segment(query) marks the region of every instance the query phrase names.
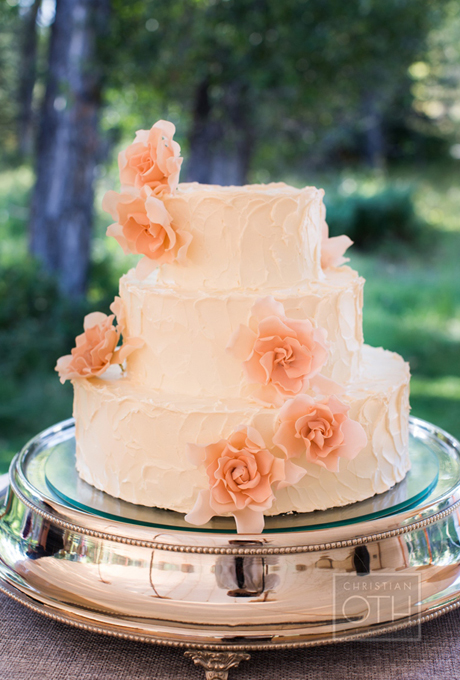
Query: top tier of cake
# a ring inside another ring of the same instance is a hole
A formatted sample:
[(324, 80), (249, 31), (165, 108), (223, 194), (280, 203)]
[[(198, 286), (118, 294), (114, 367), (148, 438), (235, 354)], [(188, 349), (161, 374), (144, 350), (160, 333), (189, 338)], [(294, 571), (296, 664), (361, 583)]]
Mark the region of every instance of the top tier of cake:
[(191, 290), (232, 290), (236, 289), (257, 290), (285, 289), (310, 280), (322, 280), (321, 257), (321, 244), (323, 213), (323, 191), (310, 187), (297, 189), (282, 183), (236, 187), (226, 187), (185, 183), (179, 185), (174, 195), (164, 195), (163, 201), (174, 222), (192, 235), (185, 265), (177, 262), (161, 265), (158, 275), (158, 283), (170, 287)]

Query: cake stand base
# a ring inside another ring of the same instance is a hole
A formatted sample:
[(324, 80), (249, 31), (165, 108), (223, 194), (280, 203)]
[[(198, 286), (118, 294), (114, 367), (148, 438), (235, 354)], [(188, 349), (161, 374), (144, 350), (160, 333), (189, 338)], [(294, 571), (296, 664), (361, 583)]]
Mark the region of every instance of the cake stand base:
[[(8, 489), (0, 495), (0, 590), (31, 609), (59, 621), (91, 631), (133, 640), (184, 648), (189, 659), (204, 669), (207, 680), (227, 678), (229, 670), (248, 658), (251, 650), (270, 650), (314, 646), (392, 633), (406, 628), (413, 640), (419, 634), (416, 626), (460, 605), (460, 445), (448, 434), (423, 421), (411, 419), (411, 456), (414, 468), (404, 485), (375, 499), (334, 511), (273, 518), (262, 535), (237, 535), (230, 520), (198, 529), (187, 526), (180, 514), (148, 510), (97, 496), (93, 498), (86, 488), (65, 500), (58, 475), (52, 474), (46, 463), (61, 457), (70, 480), (72, 474), (73, 422), (67, 421), (38, 435), (14, 460), (10, 472)], [(66, 488), (73, 494), (71, 479)]]

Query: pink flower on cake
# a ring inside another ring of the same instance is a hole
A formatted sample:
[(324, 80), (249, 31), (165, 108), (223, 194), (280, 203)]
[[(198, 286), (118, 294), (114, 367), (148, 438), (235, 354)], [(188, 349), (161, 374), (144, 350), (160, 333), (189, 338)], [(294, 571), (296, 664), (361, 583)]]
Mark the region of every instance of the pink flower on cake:
[(156, 197), (150, 187), (144, 186), (139, 192), (129, 191), (120, 194), (114, 191), (108, 191), (105, 195), (103, 201), (103, 208), (117, 221), (107, 228), (107, 235), (115, 238), (126, 253), (140, 254), (146, 257), (140, 261), (137, 270), (138, 275), (143, 278), (159, 265), (165, 263), (170, 263), (176, 260), (183, 261), (192, 237), (190, 233), (176, 228), (162, 200)]
[(93, 312), (84, 318), (84, 333), (76, 337), (76, 346), (72, 349), (71, 354), (61, 357), (58, 361), (55, 369), (59, 374), (62, 383), (69, 379), (86, 378), (102, 375), (111, 364), (122, 364), (132, 351), (142, 346), (143, 342), (140, 338), (130, 338), (117, 350), (117, 346), (120, 338), (120, 331), (113, 326), (114, 315), (108, 316), (100, 312)]
[(339, 470), (339, 458), (343, 457), (350, 460), (356, 457), (367, 444), (367, 436), (361, 424), (349, 418), (348, 413), (349, 407), (334, 396), (321, 401), (316, 401), (308, 395), (300, 395), (284, 403), (279, 413), (279, 427), (273, 438), (273, 442), (284, 452), (288, 459), (303, 457), (307, 462), (315, 463), (335, 473)]
[(186, 516), (186, 520), (192, 524), (199, 525), (205, 524), (215, 515), (232, 514), (236, 521), (238, 533), (260, 533), (264, 526), (264, 512), (272, 506), (274, 499), (273, 486), (277, 488), (297, 483), (304, 475), (306, 471), (287, 460), (277, 458), (269, 452), (261, 435), (255, 428), (241, 425), (228, 437), (208, 446), (188, 445), (188, 456), (196, 466), (205, 465), (209, 481), (209, 489), (200, 491), (195, 506)]
[(149, 130), (138, 130), (134, 142), (119, 154), (119, 167), (121, 184), (128, 186), (133, 186), (139, 189), (143, 186), (148, 186), (157, 194), (165, 192), (174, 193), (178, 184), (181, 165), (183, 160), (180, 156), (180, 145), (172, 139), (176, 128), (171, 122), (160, 120)]
[(354, 243), (348, 236), (344, 235), (333, 237), (329, 237), (329, 229), (325, 217), (325, 207), (323, 203), (322, 210), (322, 233), (321, 256), (321, 265), (323, 269), (339, 267), (341, 265), (349, 261), (349, 258), (345, 258), (344, 254), (349, 247)]
[(276, 406), (282, 405), (287, 398), (305, 391), (309, 386), (310, 380), (318, 374), (328, 357), (325, 329), (316, 328), (310, 319), (297, 320), (286, 317), (283, 305), (272, 297), (268, 296), (257, 301), (252, 308), (248, 326), (241, 325), (232, 336), (227, 347), (228, 351), (236, 358), (242, 361), (247, 381), (261, 385), (253, 395), (261, 402)]

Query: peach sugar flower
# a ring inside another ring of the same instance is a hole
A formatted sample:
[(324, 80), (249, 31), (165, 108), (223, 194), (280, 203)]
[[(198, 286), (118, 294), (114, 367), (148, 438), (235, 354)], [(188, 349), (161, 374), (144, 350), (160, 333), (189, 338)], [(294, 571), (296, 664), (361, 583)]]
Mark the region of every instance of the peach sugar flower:
[(287, 398), (304, 391), (309, 388), (311, 379), (317, 375), (329, 357), (324, 329), (316, 328), (310, 319), (297, 320), (286, 317), (283, 305), (272, 297), (268, 296), (257, 301), (252, 308), (248, 326), (240, 325), (229, 341), (227, 349), (234, 357), (242, 361), (247, 380), (251, 383), (261, 385), (253, 395), (261, 402), (279, 407)]
[[(62, 357), (58, 360), (55, 370), (59, 373), (61, 384), (69, 379), (86, 378), (102, 375), (111, 364), (122, 364), (129, 355), (136, 349), (142, 346), (143, 342), (140, 338), (129, 338), (121, 347), (117, 349), (120, 336), (120, 327), (113, 326), (114, 315), (108, 316), (100, 312), (93, 312), (84, 318), (84, 333), (76, 337), (76, 346), (71, 350), (71, 354)], [(121, 301), (117, 297), (112, 307), (119, 308)]]
[(337, 397), (333, 396), (321, 401), (316, 401), (308, 395), (300, 395), (284, 403), (279, 413), (279, 427), (273, 438), (273, 442), (284, 452), (288, 459), (303, 457), (307, 462), (315, 463), (335, 473), (339, 470), (339, 458), (343, 457), (349, 460), (354, 459), (367, 443), (367, 436), (361, 424), (348, 417), (349, 406), (342, 403)]
[(181, 165), (183, 160), (180, 156), (180, 145), (172, 139), (176, 128), (171, 122), (160, 120), (149, 130), (138, 130), (134, 142), (119, 154), (119, 166), (121, 185), (132, 186), (139, 189), (143, 186), (149, 186), (156, 194), (165, 192), (173, 194), (178, 184)]
[(326, 209), (323, 203), (322, 205), (322, 233), (321, 256), (321, 265), (323, 269), (337, 267), (349, 261), (349, 258), (345, 258), (344, 254), (349, 247), (354, 243), (347, 235), (342, 235), (335, 237), (329, 237), (329, 229), (325, 218)]
[(264, 440), (256, 428), (240, 425), (229, 437), (207, 446), (188, 445), (188, 456), (196, 466), (205, 465), (209, 481), (209, 489), (200, 491), (194, 508), (184, 518), (192, 524), (199, 525), (205, 524), (215, 515), (232, 514), (236, 521), (238, 533), (260, 533), (264, 526), (264, 512), (272, 506), (274, 498), (272, 486), (279, 488), (297, 483), (306, 471), (289, 461), (277, 458), (267, 450)]
[(192, 237), (190, 233), (175, 228), (170, 215), (166, 209), (163, 201), (156, 197), (150, 187), (145, 186), (138, 192), (129, 189), (120, 194), (114, 191), (109, 191), (105, 194), (102, 205), (104, 210), (110, 214), (116, 222), (109, 226), (106, 234), (115, 238), (126, 253), (142, 254), (146, 257), (140, 261), (137, 270), (138, 275), (143, 278), (151, 272), (159, 264), (183, 260)]

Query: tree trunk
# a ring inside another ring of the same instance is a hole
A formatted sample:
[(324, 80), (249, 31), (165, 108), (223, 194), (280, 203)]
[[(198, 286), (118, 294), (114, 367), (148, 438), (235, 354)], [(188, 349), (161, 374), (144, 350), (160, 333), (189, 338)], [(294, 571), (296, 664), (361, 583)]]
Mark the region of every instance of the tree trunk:
[(193, 121), (189, 139), (190, 153), (187, 165), (187, 181), (196, 181), (205, 184), (209, 184), (211, 179), (212, 153), (212, 148), (214, 141), (215, 132), (211, 123), (211, 104), (209, 96), (209, 83), (206, 79), (199, 86), (197, 90), (195, 104), (193, 114)]
[(22, 28), (20, 58), (20, 73), (18, 95), (19, 112), (18, 117), (18, 129), (19, 151), (22, 156), (27, 156), (32, 152), (33, 142), (33, 92), (36, 80), (37, 42), (37, 16), (42, 0), (34, 0), (22, 17)]
[(48, 270), (56, 273), (62, 292), (72, 297), (84, 295), (89, 265), (94, 193), (93, 185), (99, 150), (98, 122), (101, 99), (101, 70), (97, 62), (96, 41), (99, 32), (106, 21), (108, 8), (107, 0), (57, 0), (55, 18), (51, 33), (47, 84), (38, 139), (36, 181), (32, 203), (30, 225), (30, 248)]
[(209, 83), (205, 81), (198, 87), (190, 137), (190, 155), (187, 170), (187, 180), (210, 184), (231, 185), (241, 185), (246, 183), (253, 147), (249, 112), (250, 108), (247, 98), (247, 91), (238, 85), (227, 86), (218, 111), (212, 106), (209, 96)]
[(386, 155), (385, 142), (383, 130), (383, 124), (381, 108), (378, 103), (376, 96), (371, 93), (365, 96), (364, 101), (364, 116), (365, 154), (366, 160), (370, 167), (379, 170), (383, 169), (385, 165)]

